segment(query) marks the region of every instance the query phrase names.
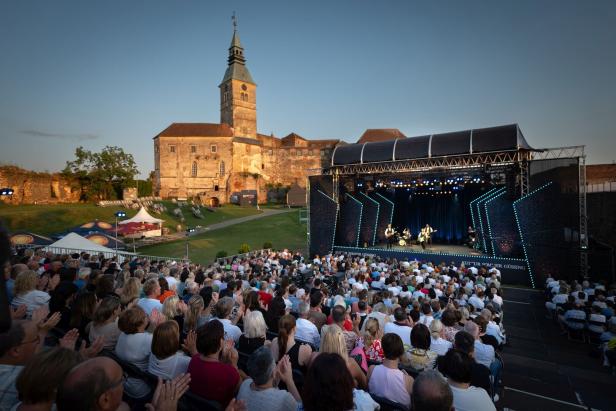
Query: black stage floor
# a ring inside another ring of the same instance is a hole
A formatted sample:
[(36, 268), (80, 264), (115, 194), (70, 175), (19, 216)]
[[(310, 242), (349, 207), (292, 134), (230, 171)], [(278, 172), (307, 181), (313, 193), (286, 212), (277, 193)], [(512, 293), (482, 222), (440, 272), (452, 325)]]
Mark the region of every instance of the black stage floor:
[[(483, 255), (488, 256), (488, 255), (477, 250), (472, 249), (466, 246), (462, 245), (433, 244), (427, 245), (425, 249), (424, 249), (419, 245), (414, 244), (405, 246), (395, 245), (391, 246), (393, 250), (417, 253), (431, 253), (446, 254), (461, 255), (463, 254), (481, 256)], [(384, 249), (388, 246), (384, 243), (376, 246), (373, 248)]]

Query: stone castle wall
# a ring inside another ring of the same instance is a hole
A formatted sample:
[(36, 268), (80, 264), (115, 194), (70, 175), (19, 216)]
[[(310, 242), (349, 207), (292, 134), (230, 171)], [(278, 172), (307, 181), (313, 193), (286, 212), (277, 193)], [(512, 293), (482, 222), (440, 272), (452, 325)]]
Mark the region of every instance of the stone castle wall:
[(10, 204), (46, 204), (69, 203), (77, 203), (80, 199), (80, 192), (78, 188), (73, 188), (70, 180), (57, 173), (40, 173), (22, 169), (14, 166), (2, 166), (0, 169), (0, 188), (11, 188), (15, 193), (11, 196), (4, 196), (0, 197), (0, 201)]

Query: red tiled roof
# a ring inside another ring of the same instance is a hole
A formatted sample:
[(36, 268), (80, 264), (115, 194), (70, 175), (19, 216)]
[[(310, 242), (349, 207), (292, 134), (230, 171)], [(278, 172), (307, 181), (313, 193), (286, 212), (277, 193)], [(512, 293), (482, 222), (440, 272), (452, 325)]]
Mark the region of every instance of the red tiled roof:
[(209, 123), (173, 123), (154, 138), (161, 137), (233, 137), (233, 132), (231, 127), (227, 124)]
[(400, 130), (396, 129), (367, 129), (360, 138), (357, 143), (376, 142), (393, 140), (399, 138), (407, 138)]

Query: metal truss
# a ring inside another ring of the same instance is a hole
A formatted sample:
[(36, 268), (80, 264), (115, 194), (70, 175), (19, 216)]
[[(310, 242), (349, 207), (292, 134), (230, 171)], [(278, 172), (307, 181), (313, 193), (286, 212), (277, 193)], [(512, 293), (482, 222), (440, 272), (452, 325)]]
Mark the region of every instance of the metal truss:
[(583, 155), (578, 158), (579, 182), (578, 198), (579, 202), (579, 212), (580, 222), (579, 227), (580, 251), (580, 267), (581, 273), (584, 279), (588, 274), (588, 229), (587, 225), (588, 221), (587, 216), (586, 189), (587, 191), (586, 173), (585, 156)]
[(530, 160), (532, 154), (528, 151), (506, 151), (500, 152), (475, 154), (455, 156), (436, 157), (417, 159), (390, 161), (362, 164), (364, 163), (336, 166), (323, 170), (323, 174), (338, 174), (342, 175), (359, 174), (373, 174), (395, 172), (423, 172), (444, 169), (454, 170), (478, 168), (486, 166), (495, 167), (503, 167)]
[(585, 157), (584, 151), (585, 145), (581, 145), (579, 146), (570, 146), (564, 147), (548, 148), (538, 149), (532, 152), (532, 160), (542, 160), (551, 159), (568, 158)]

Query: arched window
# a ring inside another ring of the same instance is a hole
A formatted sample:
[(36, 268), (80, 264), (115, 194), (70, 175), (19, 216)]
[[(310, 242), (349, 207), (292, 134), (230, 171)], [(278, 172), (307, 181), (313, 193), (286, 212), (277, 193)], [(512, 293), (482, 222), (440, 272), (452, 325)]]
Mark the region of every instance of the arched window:
[(197, 173), (198, 169), (197, 166), (197, 162), (193, 162), (192, 164), (192, 168), (191, 173), (192, 177), (197, 177)]
[(220, 161), (219, 170), (219, 172), (220, 176), (224, 176), (225, 172), (225, 165), (224, 161)]

